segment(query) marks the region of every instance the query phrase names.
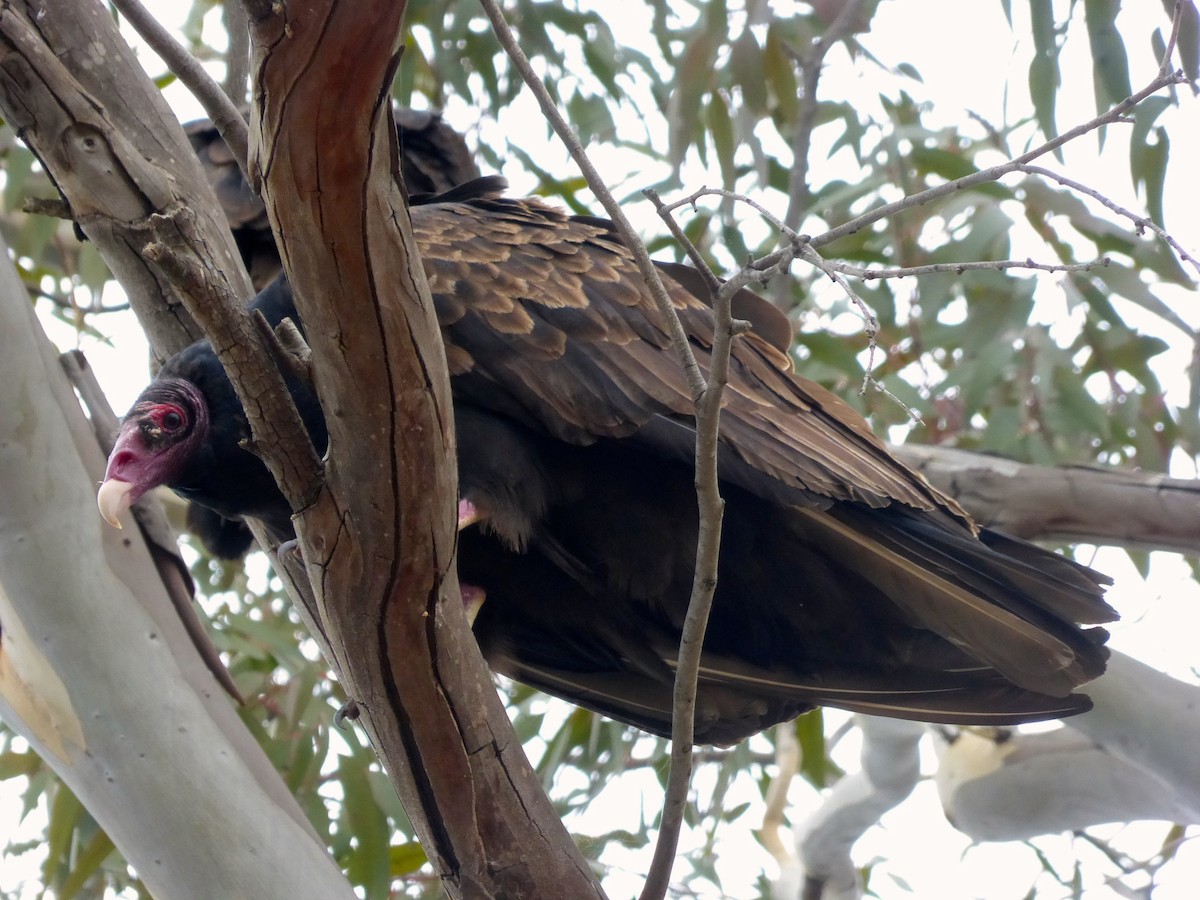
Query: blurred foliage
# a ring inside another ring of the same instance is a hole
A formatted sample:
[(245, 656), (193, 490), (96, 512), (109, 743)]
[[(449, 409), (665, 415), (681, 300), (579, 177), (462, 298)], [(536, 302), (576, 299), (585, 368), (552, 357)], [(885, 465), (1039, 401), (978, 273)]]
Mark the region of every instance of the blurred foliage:
[[(796, 266), (791, 287), (775, 295), (799, 326), (795, 353), (802, 372), (839, 391), (884, 429), (894, 427), (916, 441), (953, 444), (1035, 462), (1104, 462), (1163, 472), (1174, 453), (1200, 453), (1200, 352), (1193, 354), (1189, 397), (1172, 404), (1155, 363), (1171, 339), (1199, 344), (1194, 327), (1163, 298), (1164, 286), (1194, 287), (1193, 276), (1162, 241), (1088, 197), (1037, 175), (972, 188), (902, 213), (822, 248), (825, 257), (873, 269), (1031, 256), (1044, 263), (1107, 262), (1088, 271), (1054, 276), (1018, 269), (854, 282), (881, 325), (872, 376), (883, 390), (859, 394), (867, 352), (859, 314), (817, 271)], [(670, 190), (706, 183), (744, 192), (781, 215), (793, 197), (792, 172), (808, 173), (791, 225), (815, 235), (873, 207), (985, 168), (1072, 127), (1059, 104), (1066, 43), (1087, 43), (1098, 111), (1131, 93), (1130, 58), (1162, 51), (1171, 22), (1163, 15), (1146, 46), (1130, 46), (1118, 26), (1116, 0), (1030, 0), (1026, 9), (1001, 2), (1015, 35), (1035, 48), (1027, 77), (1033, 103), (1023, 120), (997, 126), (917, 101), (922, 58), (883, 60), (872, 29), (877, 3), (864, 2), (843, 32), (829, 35), (842, 2), (768, 3), (763, 0), (649, 0), (621, 6), (650, 30), (631, 48), (627, 24), (602, 3), (511, 0), (505, 9), (526, 51), (588, 148), (616, 147), (640, 160), (649, 179), (628, 183)], [(198, 556), (193, 567), (214, 637), (247, 704), (239, 710), (353, 883), (366, 898), (441, 896), (406, 817), (358, 729), (332, 724), (343, 698), (274, 580)], [(642, 773), (661, 783), (666, 777), (667, 744), (517, 685), (501, 682), (514, 724), (557, 808), (570, 824), (615, 781)], [(478, 110), (478, 128), (500, 119), (522, 89), (474, 0), (410, 0), (411, 34), (395, 85), (400, 103), (439, 106), (466, 99)], [(62, 220), (21, 211), (24, 200), (56, 193), (29, 152), (5, 130), (0, 146), (4, 180), (0, 226), (32, 296), (81, 329), (104, 332), (100, 293), (109, 276), (96, 252)], [(58, 898), (147, 895), (83, 807), (17, 737), (0, 730), (0, 780), (20, 779), (25, 814), (39, 808), (48, 823), (43, 841), (7, 844), (8, 857), (40, 852), (44, 888)], [(676, 876), (682, 891), (711, 894), (721, 890), (712, 852), (720, 824), (751, 830), (745, 796), (764, 797), (774, 771), (774, 738), (768, 734), (730, 749), (703, 751), (687, 821), (698, 838)], [(1161, 225), (1171, 143), (1160, 121), (1176, 98), (1164, 92), (1139, 106), (1129, 127), (1106, 140), (1129, 140), (1130, 179), (1152, 221)], [(775, 239), (739, 205), (723, 201), (686, 221), (687, 234), (720, 266), (772, 249)], [(528, 120), (498, 143), (478, 142), (483, 169), (514, 162), (539, 178), (540, 190), (581, 211), (590, 196), (577, 172), (536, 159), (520, 145)], [(876, 110), (805, 91), (828, 39), (880, 84)], [(791, 725), (803, 750), (801, 776), (818, 789), (839, 777), (824, 719), (817, 711)], [(604, 872), (608, 849), (647, 846), (657, 810), (626, 805), (627, 821), (610, 833), (578, 835), (586, 854)], [(222, 41), (210, 32), (220, 4), (195, 0), (183, 32), (200, 59), (220, 60)], [(1194, 80), (1200, 67), (1195, 4), (1188, 3), (1179, 42), (1183, 70)], [(839, 166), (816, 154), (798, 168), (790, 150), (804, 132)], [(916, 424), (893, 397), (920, 415)]]

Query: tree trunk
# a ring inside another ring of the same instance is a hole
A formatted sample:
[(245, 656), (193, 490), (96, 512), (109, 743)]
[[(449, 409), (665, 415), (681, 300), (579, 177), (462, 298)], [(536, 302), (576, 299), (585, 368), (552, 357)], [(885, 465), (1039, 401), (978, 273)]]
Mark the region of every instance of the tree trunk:
[(53, 350), (37, 323), (27, 293), (0, 244), (0, 444), (0, 664), (0, 717), (29, 741), (98, 820), (157, 899), (268, 896), (331, 898), (355, 896), (283, 783), (204, 664), (170, 604), (145, 544), (136, 534), (102, 527), (95, 512), (94, 487), (104, 471), (104, 458)]
[(394, 781), (432, 864), (452, 895), (467, 897), (601, 896), (598, 884), (555, 812), (523, 754), (467, 624), (454, 568), (456, 483), (452, 405), (440, 333), (406, 211), (391, 116), (390, 83), (398, 55), (403, 4), (380, 0), (352, 5), (325, 2), (259, 9), (252, 27), (257, 78), (252, 139), (268, 211), (312, 346), (314, 379), (325, 406), (330, 433), (325, 491), (296, 517), (298, 535), (336, 667)]

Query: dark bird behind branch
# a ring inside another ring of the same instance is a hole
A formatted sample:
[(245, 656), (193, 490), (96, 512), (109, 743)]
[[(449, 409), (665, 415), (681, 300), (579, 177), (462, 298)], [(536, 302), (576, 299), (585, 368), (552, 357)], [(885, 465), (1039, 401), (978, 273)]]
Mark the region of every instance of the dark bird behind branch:
[[(410, 209), (442, 330), (454, 399), (463, 518), (459, 547), (459, 576), (480, 608), (473, 629), (494, 670), (657, 734), (669, 734), (675, 657), (689, 594), (697, 534), (691, 401), (682, 371), (670, 350), (667, 325), (651, 301), (627, 249), (601, 219), (572, 217), (539, 201), (502, 198), (499, 179), (483, 179)], [(1102, 597), (1103, 576), (1053, 553), (973, 526), (959, 507), (889, 455), (861, 417), (835, 395), (793, 374), (786, 353), (756, 332), (735, 340), (720, 442), (719, 472), (727, 505), (718, 587), (706, 643), (696, 708), (696, 741), (729, 743), (818, 705), (936, 722), (1005, 724), (1070, 715), (1090, 708), (1087, 698), (1073, 691), (1105, 668), (1104, 630), (1078, 628), (1116, 618)], [(291, 534), (290, 510), (258, 459), (237, 445), (246, 432), (245, 417), (211, 348), (202, 342), (171, 359), (132, 407), (110, 460), (100, 504), (110, 519), (144, 490), (162, 483), (227, 518), (258, 516), (280, 536)], [(708, 368), (713, 318), (684, 267), (667, 266), (664, 279), (701, 365)], [(292, 393), (319, 450), (327, 442), (320, 406), (311, 389), (296, 383)], [(280, 279), (254, 301), (272, 323), (295, 314), (288, 284)], [(770, 333), (779, 323), (766, 306), (743, 293), (740, 314)]]
[[(257, 291), (266, 287), (281, 271), (281, 263), (263, 201), (245, 180), (231, 150), (210, 120), (200, 119), (186, 124), (184, 128), (193, 150), (197, 155), (229, 223), (247, 270)], [(481, 176), (463, 137), (444, 121), (440, 112), (396, 107), (394, 114), (401, 172), (407, 189), (417, 200), (442, 193)]]

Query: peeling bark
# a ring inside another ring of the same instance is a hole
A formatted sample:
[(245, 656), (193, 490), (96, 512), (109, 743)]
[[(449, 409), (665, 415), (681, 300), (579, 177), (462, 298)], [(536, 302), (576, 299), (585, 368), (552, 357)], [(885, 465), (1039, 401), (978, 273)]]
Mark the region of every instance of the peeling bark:
[(390, 81), (396, 63), (403, 4), (382, 0), (364, 5), (326, 2), (271, 7), (252, 23), (257, 86), (251, 128), (252, 166), (263, 178), (263, 195), (312, 349), (314, 382), (324, 404), (330, 433), (325, 489), (295, 520), (321, 620), (337, 669), (392, 777), (429, 858), (451, 895), (464, 897), (601, 896), (597, 882), (557, 817), (522, 753), (467, 624), (454, 568), (456, 485), (452, 406), (440, 334), (408, 219), (390, 114)]

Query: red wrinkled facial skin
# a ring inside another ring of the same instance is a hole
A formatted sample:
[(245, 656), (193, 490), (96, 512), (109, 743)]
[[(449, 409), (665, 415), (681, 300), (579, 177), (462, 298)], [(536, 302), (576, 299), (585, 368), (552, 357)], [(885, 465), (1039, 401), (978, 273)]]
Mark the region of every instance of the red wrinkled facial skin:
[(143, 412), (139, 419), (139, 428), (147, 445), (152, 446), (167, 442), (189, 424), (187, 413), (181, 406), (171, 403), (155, 403)]
[(145, 492), (163, 484), (170, 484), (182, 469), (188, 457), (207, 430), (207, 416), (203, 400), (191, 386), (182, 381), (167, 379), (148, 388), (135, 404), (123, 422), (107, 464), (105, 482), (115, 480), (131, 483), (130, 502), (134, 502)]

